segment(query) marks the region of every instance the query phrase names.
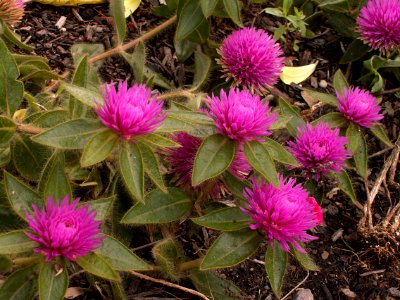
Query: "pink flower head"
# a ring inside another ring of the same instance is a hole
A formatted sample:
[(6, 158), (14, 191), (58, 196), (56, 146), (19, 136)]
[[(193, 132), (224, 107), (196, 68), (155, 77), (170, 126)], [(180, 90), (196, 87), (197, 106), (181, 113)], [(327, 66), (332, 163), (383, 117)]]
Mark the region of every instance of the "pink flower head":
[(128, 89), (127, 81), (118, 83), (118, 92), (114, 85), (106, 85), (103, 93), (104, 103), (103, 107), (97, 106), (97, 113), (104, 125), (114, 130), (122, 137), (129, 140), (133, 140), (135, 136), (151, 133), (162, 123), (166, 116), (162, 111), (162, 103), (156, 101), (156, 95), (151, 99), (151, 90), (142, 85), (136, 84)]
[(69, 203), (69, 196), (65, 196), (61, 202), (54, 201), (52, 197), (48, 197), (44, 208), (40, 211), (37, 206), (33, 205), (34, 215), (25, 214), (27, 219), (30, 231), (25, 232), (26, 235), (41, 245), (33, 251), (42, 253), (45, 257), (46, 261), (50, 261), (54, 257), (59, 256), (63, 256), (72, 261), (91, 252), (99, 247), (104, 236), (100, 234), (100, 221), (95, 221), (96, 211), (89, 211), (88, 205), (77, 207), (80, 199), (76, 199), (71, 203)]
[(20, 22), (24, 14), (25, 4), (23, 0), (0, 0), (0, 19), (4, 21), (8, 26), (12, 26), (15, 25)]
[(255, 230), (259, 229), (266, 234), (268, 239), (271, 244), (275, 240), (280, 243), (283, 250), (289, 251), (289, 244), (293, 245), (296, 249), (304, 253), (305, 251), (298, 242), (306, 242), (317, 239), (316, 237), (309, 235), (306, 231), (322, 224), (323, 218), (323, 214), (321, 208), (317, 203), (314, 198), (309, 197), (308, 193), (300, 184), (296, 185), (295, 179), (290, 179), (285, 182), (281, 176), (279, 188), (263, 181), (259, 184), (253, 177), (253, 189), (247, 188), (244, 189), (244, 195), (248, 202), (247, 207), (241, 209), (251, 216), (255, 223), (250, 225), (251, 229)]
[(381, 108), (378, 104), (378, 100), (367, 91), (359, 88), (358, 87), (354, 88), (353, 87), (347, 88), (345, 86), (343, 93), (343, 97), (337, 90), (336, 94), (338, 98), (339, 102), (338, 108), (341, 113), (348, 119), (361, 126), (369, 128), (376, 124), (380, 120), (385, 116), (379, 113)]
[(400, 45), (400, 0), (369, 0), (366, 6), (361, 9), (357, 21), (359, 26), (358, 26), (357, 31), (364, 43), (369, 45), (372, 49), (379, 49), (382, 53), (386, 53), (392, 51)]
[(340, 172), (344, 167), (345, 160), (350, 157), (350, 152), (344, 148), (348, 141), (347, 137), (339, 136), (339, 128), (332, 129), (328, 124), (321, 122), (316, 125), (315, 128), (309, 123), (298, 129), (298, 134), (295, 142), (288, 142), (289, 149), (301, 165), (303, 168), (316, 175), (316, 180), (318, 180), (321, 173), (324, 174), (328, 173), (329, 171)]
[(271, 134), (268, 130), (273, 123), (277, 121), (277, 117), (275, 113), (271, 113), (271, 109), (267, 103), (262, 102), (258, 95), (252, 95), (248, 90), (241, 90), (231, 88), (228, 95), (222, 89), (219, 97), (213, 96), (209, 98), (210, 102), (208, 105), (210, 112), (207, 114), (214, 120), (217, 127), (217, 132), (233, 140), (236, 140), (240, 142), (244, 141), (259, 140)]
[[(179, 147), (166, 149), (167, 158), (166, 159), (170, 164), (170, 172), (174, 174), (177, 185), (181, 186), (187, 190), (194, 190), (199, 191), (204, 190), (204, 186), (207, 185), (207, 182), (195, 187), (191, 186), (191, 179), (193, 166), (196, 153), (202, 142), (202, 139), (191, 135), (185, 132), (177, 132), (171, 138), (182, 146)], [(251, 170), (251, 167), (247, 161), (242, 149), (239, 147), (235, 157), (228, 169), (230, 173), (240, 180), (244, 180)], [(221, 191), (226, 189), (225, 185), (219, 179), (210, 193), (215, 199), (219, 196)]]
[(282, 69), (284, 65), (284, 61), (283, 52), (274, 38), (264, 30), (251, 27), (240, 29), (235, 31), (224, 40), (219, 50), (221, 57), (218, 61), (222, 66), (227, 78), (233, 78), (236, 85), (242, 85), (247, 88), (261, 93), (267, 85), (274, 85), (277, 81)]

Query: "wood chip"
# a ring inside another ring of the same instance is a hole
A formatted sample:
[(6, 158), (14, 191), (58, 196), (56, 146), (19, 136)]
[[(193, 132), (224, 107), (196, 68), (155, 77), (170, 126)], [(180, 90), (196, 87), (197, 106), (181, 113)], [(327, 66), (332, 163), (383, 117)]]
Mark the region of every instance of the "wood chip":
[(329, 252), (325, 251), (321, 254), (322, 259), (325, 260), (329, 257)]
[(353, 299), (357, 297), (357, 294), (349, 289), (347, 288), (342, 288), (341, 291), (344, 295), (350, 299)]
[(344, 230), (341, 228), (339, 229), (333, 234), (331, 238), (333, 242), (336, 242), (343, 234)]
[(64, 26), (67, 19), (65, 16), (61, 16), (55, 25), (58, 29), (60, 29)]

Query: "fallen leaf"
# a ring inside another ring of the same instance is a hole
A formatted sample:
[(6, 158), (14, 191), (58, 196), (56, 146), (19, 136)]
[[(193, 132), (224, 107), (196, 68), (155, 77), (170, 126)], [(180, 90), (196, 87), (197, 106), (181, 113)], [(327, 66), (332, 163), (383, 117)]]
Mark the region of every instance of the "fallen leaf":
[(292, 83), (298, 84), (302, 82), (308, 78), (314, 72), (317, 65), (317, 63), (313, 63), (308, 65), (296, 67), (291, 67), (285, 66), (282, 68), (282, 72), (280, 76), (281, 80), (286, 84), (290, 85)]

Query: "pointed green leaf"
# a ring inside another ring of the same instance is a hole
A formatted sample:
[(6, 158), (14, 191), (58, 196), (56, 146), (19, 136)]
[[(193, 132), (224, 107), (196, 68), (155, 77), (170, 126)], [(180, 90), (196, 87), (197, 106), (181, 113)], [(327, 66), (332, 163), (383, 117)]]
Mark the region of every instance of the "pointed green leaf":
[(296, 167), (300, 165), (297, 161), (289, 151), (284, 148), (281, 144), (267, 137), (263, 143), (264, 147), (266, 148), (272, 159), (288, 165), (294, 166)]
[(87, 167), (101, 162), (107, 158), (113, 151), (117, 144), (119, 140), (119, 136), (115, 132), (111, 130), (104, 130), (95, 134), (88, 142), (85, 146), (82, 155), (80, 163), (82, 167)]
[(233, 160), (236, 150), (236, 143), (233, 141), (219, 134), (215, 134), (206, 138), (200, 146), (196, 154), (192, 175), (192, 185), (196, 186), (205, 181), (215, 177), (221, 174), (229, 167)]
[(28, 45), (21, 41), (21, 37), (15, 32), (6, 25), (4, 24), (2, 20), (0, 20), (0, 30), (2, 37), (3, 38), (7, 41), (13, 44), (19, 48), (30, 52), (35, 50), (36, 49)]
[(32, 114), (26, 117), (23, 121), (27, 124), (33, 124), (36, 126), (43, 128), (47, 128), (55, 126), (63, 122), (66, 122), (69, 117), (69, 113), (65, 110), (61, 109), (54, 109), (56, 110), (44, 111), (40, 111)]
[(110, 3), (110, 11), (113, 18), (113, 24), (115, 29), (117, 33), (118, 41), (119, 46), (123, 43), (126, 33), (126, 29), (125, 10), (124, 1), (118, 0), (111, 0)]
[(332, 112), (322, 116), (316, 120), (312, 122), (313, 125), (322, 122), (329, 123), (332, 127), (337, 128), (341, 127), (345, 127), (349, 122), (340, 112)]
[(105, 219), (111, 208), (115, 198), (115, 196), (110, 196), (112, 197), (103, 198), (95, 200), (93, 200), (88, 202), (89, 204), (90, 210), (94, 210), (96, 211), (96, 215), (95, 220), (99, 220), (103, 221)]
[(343, 94), (343, 91), (345, 87), (349, 88), (349, 85), (346, 78), (340, 69), (338, 69), (334, 75), (333, 84), (335, 90), (341, 94)]
[(293, 247), (291, 247), (291, 251), (293, 254), (298, 263), (305, 269), (311, 271), (319, 271), (320, 269), (318, 266), (310, 256), (309, 254), (300, 252), (300, 251)]
[(84, 104), (90, 107), (94, 107), (97, 105), (102, 105), (104, 101), (102, 96), (100, 92), (97, 92), (87, 88), (71, 84), (64, 82), (63, 81), (61, 87), (65, 90), (75, 98), (80, 101)]
[(13, 209), (24, 221), (26, 212), (27, 213), (32, 215), (33, 213), (32, 205), (35, 204), (39, 208), (43, 207), (43, 202), (37, 194), (29, 187), (10, 174), (4, 171), (4, 180), (7, 197), (10, 202)]
[(233, 194), (240, 199), (244, 199), (243, 192), (244, 188), (247, 187), (246, 183), (240, 180), (236, 177), (232, 175), (229, 171), (225, 171), (223, 174), (223, 180), (232, 194)]
[(227, 232), (222, 233), (209, 249), (206, 254), (201, 264), (200, 269), (203, 270), (230, 267), (240, 263), (252, 255), (258, 248), (262, 240), (262, 236), (256, 231), (248, 229), (239, 231)]
[(348, 174), (345, 170), (344, 170), (339, 173), (334, 173), (337, 178), (339, 182), (339, 187), (351, 200), (357, 207), (362, 207), (362, 205), (357, 201), (357, 197), (355, 192), (350, 178)]
[(145, 203), (138, 203), (128, 210), (128, 211), (121, 220), (121, 223), (126, 224), (160, 224), (172, 222), (178, 220), (192, 208), (192, 200), (187, 195), (177, 188), (168, 188), (168, 194), (165, 194), (159, 190), (154, 190), (147, 194), (145, 199)]
[(48, 262), (50, 263), (43, 262), (39, 275), (39, 282), (38, 280), (39, 288), (39, 300), (63, 300), (66, 291), (68, 287), (68, 275), (67, 270), (65, 265), (60, 273), (56, 269), (56, 264), (53, 262)]
[(11, 270), (13, 266), (13, 263), (11, 259), (10, 259), (6, 256), (0, 255), (0, 272), (7, 272)]
[(264, 145), (257, 141), (253, 141), (249, 142), (244, 142), (244, 152), (246, 157), (248, 161), (252, 167), (272, 184), (277, 187), (280, 185), (278, 175), (273, 161), (268, 151)]
[(86, 271), (97, 276), (110, 280), (116, 281), (120, 281), (120, 277), (118, 275), (115, 271), (105, 259), (99, 255), (93, 252), (89, 253), (89, 254), (79, 258), (75, 262)]
[(217, 230), (226, 231), (234, 231), (242, 229), (247, 228), (252, 221), (251, 217), (247, 214), (237, 207), (228, 207), (219, 209), (200, 217), (190, 219), (193, 221), (193, 222), (201, 226)]
[(304, 94), (311, 97), (317, 101), (319, 101), (334, 107), (337, 107), (338, 103), (338, 100), (336, 96), (334, 95), (329, 94), (325, 93), (317, 92), (313, 90), (308, 89), (304, 89), (303, 93), (302, 91), (302, 96), (304, 92)]
[(112, 237), (107, 235), (103, 240), (100, 248), (95, 251), (95, 252), (107, 261), (115, 270), (122, 271), (136, 270), (141, 271), (145, 271), (150, 270), (153, 268), (135, 254), (128, 248), (123, 244), (116, 239)]
[(211, 59), (206, 55), (200, 51), (196, 51), (195, 54), (195, 70), (192, 89), (195, 90), (199, 89), (204, 83), (207, 79), (208, 75), (211, 65)]
[(32, 140), (38, 143), (49, 146), (62, 149), (82, 149), (90, 138), (96, 133), (100, 131), (105, 129), (100, 120), (90, 119), (75, 119), (58, 125), (32, 137)]
[(203, 13), (205, 17), (206, 18), (207, 18), (212, 15), (213, 12), (219, 0), (200, 0), (200, 5)]
[(353, 39), (353, 40), (348, 46), (345, 52), (341, 58), (339, 63), (342, 64), (347, 64), (351, 62), (355, 61), (361, 58), (366, 54), (367, 54), (370, 49), (370, 47), (364, 43), (361, 39)]
[(291, 118), (287, 125), (287, 129), (292, 136), (296, 136), (298, 128), (302, 127), (305, 123), (304, 121), (296, 110), (284, 100), (280, 98), (279, 101), (279, 106), (283, 115), (286, 116), (291, 117)]
[(284, 279), (288, 262), (288, 257), (287, 253), (281, 247), (277, 241), (274, 241), (272, 248), (270, 245), (267, 247), (267, 251), (265, 257), (265, 266), (269, 281), (272, 289), (278, 300), (281, 296), (281, 292)]
[(381, 125), (376, 125), (370, 128), (371, 131), (374, 135), (376, 137), (385, 144), (390, 147), (394, 147), (392, 143), (386, 134), (384, 127)]
[(240, 5), (238, 0), (223, 0), (224, 6), (225, 9), (229, 16), (235, 24), (239, 26), (239, 27), (243, 27), (243, 24), (240, 17)]
[(202, 11), (200, 4), (198, 0), (188, 0), (183, 7), (178, 17), (178, 22), (176, 30), (176, 40), (182, 40), (186, 38), (196, 30), (202, 23), (205, 18)]
[(14, 254), (26, 252), (31, 251), (39, 245), (27, 236), (22, 230), (17, 230), (9, 232), (0, 235), (0, 254)]
[(352, 123), (348, 128), (346, 132), (346, 136), (347, 136), (349, 140), (348, 145), (348, 149), (353, 153), (353, 157), (358, 173), (362, 177), (366, 180), (368, 175), (367, 176), (368, 170), (368, 154), (366, 141), (363, 132), (359, 126)]
[(152, 133), (150, 134), (140, 135), (135, 137), (135, 140), (137, 140), (152, 146), (163, 148), (174, 147), (179, 147), (180, 145), (172, 140), (165, 137), (157, 134)]
[(133, 197), (140, 202), (144, 202), (144, 167), (143, 160), (142, 156), (138, 147), (135, 143), (130, 142), (126, 142), (120, 152), (119, 157), (119, 162), (120, 170), (125, 186)]
[(34, 300), (35, 294), (37, 287), (37, 280), (35, 272), (33, 267), (29, 267), (24, 269), (15, 272), (9, 276), (7, 278), (1, 286), (0, 289), (0, 299), (15, 300)]
[(4, 116), (1, 116), (0, 114), (0, 146), (4, 146), (9, 143), (9, 142), (13, 136), (16, 130), (16, 124), (10, 119)]
[[(88, 61), (88, 56), (86, 55), (81, 58), (81, 59), (76, 67), (72, 81), (72, 85), (73, 84), (77, 86), (86, 87), (88, 83), (89, 79), (89, 75), (90, 65)], [(70, 115), (72, 119), (81, 118), (85, 117), (87, 110), (88, 106), (84, 105), (83, 103), (76, 99), (72, 96), (70, 96), (69, 103), (69, 109)]]
[(146, 49), (144, 44), (141, 40), (135, 47), (135, 51), (131, 54), (125, 53), (127, 52), (122, 53), (122, 55), (131, 67), (133, 71), (135, 80), (135, 82), (143, 83), (144, 81), (144, 72), (146, 61)]

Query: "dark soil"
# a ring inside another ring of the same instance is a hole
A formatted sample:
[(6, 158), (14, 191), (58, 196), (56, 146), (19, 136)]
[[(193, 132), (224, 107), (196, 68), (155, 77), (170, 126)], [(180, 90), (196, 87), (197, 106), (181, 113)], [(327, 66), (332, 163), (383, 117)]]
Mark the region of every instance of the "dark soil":
[[(394, 299), (394, 295), (390, 295), (389, 289), (400, 287), (400, 261), (399, 243), (373, 235), (363, 237), (358, 233), (357, 228), (361, 213), (343, 194), (332, 189), (335, 185), (328, 180), (319, 182), (326, 192), (323, 203), (325, 222), (324, 226), (318, 227), (315, 233), (320, 239), (308, 244), (309, 251), (321, 269), (319, 272), (311, 272), (301, 288), (310, 288), (316, 299), (351, 299), (355, 294), (358, 299)], [(70, 48), (74, 43), (103, 43), (106, 49), (113, 47), (114, 38), (107, 5), (81, 6), (77, 8), (48, 6), (33, 3), (27, 6), (25, 17), (17, 29), (23, 40), (35, 47), (35, 53), (48, 58), (50, 66), (59, 74), (71, 73), (73, 66)], [(334, 91), (330, 85), (323, 89), (317, 86), (323, 79), (331, 84), (333, 74), (339, 66), (337, 62), (342, 54), (341, 43), (345, 46), (349, 41), (340, 37), (326, 24), (322, 24), (315, 32), (318, 37), (306, 40), (300, 44), (300, 51), (296, 52), (292, 50), (289, 39), (286, 55), (294, 64), (307, 64), (317, 59), (319, 64), (313, 76), (305, 85), (325, 91)], [(251, 299), (273, 299), (272, 292), (267, 282), (263, 264), (265, 247), (250, 259), (233, 268), (221, 270), (220, 274), (233, 281)], [(186, 82), (187, 78), (183, 64), (177, 61), (173, 44), (172, 31), (167, 31), (146, 43), (148, 66), (168, 78), (173, 85), (180, 86)], [(148, 282), (131, 277), (131, 284), (126, 290), (131, 299), (143, 299), (149, 297), (191, 299), (188, 295)], [(151, 14), (151, 7), (159, 1), (144, 1), (128, 24), (129, 32), (127, 37), (129, 41), (163, 21)], [(128, 64), (120, 57), (107, 58), (99, 71), (104, 81), (132, 79), (133, 75)], [(400, 107), (399, 100), (390, 94), (383, 97), (386, 109), (385, 123), (391, 139), (395, 140), (399, 131)], [(277, 26), (274, 20), (263, 14), (259, 14), (261, 6), (249, 5), (244, 8), (243, 16), (245, 25), (252, 25), (270, 30)], [(303, 109), (304, 115), (313, 120), (326, 108), (311, 111), (300, 95), (300, 87), (277, 85), (278, 88), (292, 98), (294, 103)], [(283, 295), (287, 293), (305, 278), (308, 273), (295, 264), (293, 260), (289, 267)], [(380, 191), (376, 203), (376, 216), (377, 220), (384, 215), (388, 206), (387, 195), (390, 194), (392, 199), (400, 199), (400, 191), (390, 187)], [(212, 19), (212, 36), (214, 40), (219, 41), (236, 27), (228, 20)], [(377, 156), (370, 160), (370, 183), (372, 187), (390, 151)], [(361, 203), (365, 202), (365, 191), (361, 181), (354, 172), (352, 177)], [(378, 143), (372, 136), (368, 136), (370, 155), (379, 151), (385, 147)], [(83, 299), (98, 299), (101, 295), (93, 289), (92, 293), (86, 293)], [(181, 242), (193, 250), (195, 241), (188, 238), (182, 238)], [(62, 15), (68, 19), (60, 30), (55, 25)], [(179, 284), (191, 286), (189, 282), (184, 281)], [(196, 248), (202, 248), (202, 243), (198, 241)], [(351, 69), (342, 71), (351, 75)], [(216, 233), (210, 232), (210, 237), (214, 238)], [(400, 180), (398, 169), (396, 181)], [(143, 241), (142, 245), (149, 241)]]

